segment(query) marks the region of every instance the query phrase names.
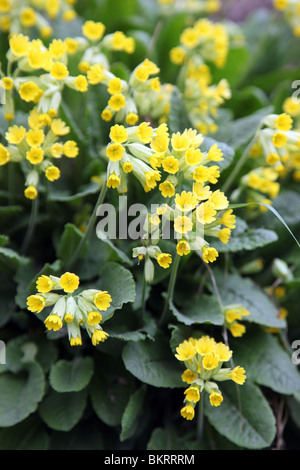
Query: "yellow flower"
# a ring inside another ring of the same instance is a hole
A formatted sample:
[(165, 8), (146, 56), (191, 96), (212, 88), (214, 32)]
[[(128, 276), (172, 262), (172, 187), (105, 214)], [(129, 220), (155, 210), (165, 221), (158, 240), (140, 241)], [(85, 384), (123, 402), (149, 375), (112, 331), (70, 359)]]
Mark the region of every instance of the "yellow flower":
[(23, 100), (27, 102), (34, 101), (38, 98), (40, 97), (43, 92), (35, 82), (31, 81), (23, 83), (20, 87), (19, 92), (20, 96)]
[(6, 132), (5, 136), (8, 143), (14, 145), (20, 145), (24, 138), (26, 133), (26, 130), (23, 126), (19, 126), (15, 125), (13, 126), (8, 128), (8, 132)]
[(125, 151), (124, 147), (119, 143), (115, 143), (109, 145), (106, 150), (106, 154), (109, 159), (110, 160), (114, 162), (119, 161), (122, 159)]
[(176, 250), (177, 250), (178, 255), (182, 256), (190, 253), (190, 246), (188, 242), (184, 240), (180, 240), (177, 244)]
[(95, 326), (100, 323), (101, 319), (102, 321), (102, 316), (99, 312), (93, 311), (91, 312), (89, 312), (87, 319), (89, 325), (91, 326)]
[(292, 128), (293, 122), (292, 118), (287, 114), (286, 113), (282, 113), (276, 118), (275, 123), (275, 128), (281, 131), (288, 131)]
[(51, 291), (54, 286), (54, 283), (49, 276), (43, 275), (37, 279), (36, 285), (38, 292), (43, 293), (47, 293)]
[(196, 349), (199, 354), (204, 356), (204, 355), (213, 353), (215, 349), (216, 345), (216, 343), (214, 339), (209, 337), (210, 336), (203, 336), (197, 340), (195, 344)]
[(174, 223), (174, 230), (178, 233), (184, 234), (192, 230), (193, 228), (193, 223), (191, 219), (189, 217), (185, 216), (179, 216), (175, 218)]
[(136, 131), (136, 134), (138, 138), (141, 142), (146, 144), (149, 143), (153, 135), (153, 130), (149, 123), (147, 122), (142, 122), (138, 127)]
[(24, 27), (31, 27), (35, 25), (36, 21), (36, 14), (33, 8), (24, 8), (21, 13), (20, 19), (21, 23)]
[(64, 80), (68, 77), (69, 73), (68, 69), (65, 64), (64, 64), (60, 62), (56, 62), (51, 66), (50, 71), (50, 75), (57, 80)]
[(43, 296), (39, 295), (32, 295), (27, 298), (27, 304), (28, 310), (35, 313), (39, 313), (44, 309), (45, 305), (45, 300)]
[(196, 349), (192, 343), (186, 340), (184, 340), (176, 349), (177, 354), (175, 354), (175, 357), (180, 361), (188, 361), (194, 357), (196, 353)]
[(232, 214), (233, 210), (232, 209), (228, 209), (223, 215), (221, 219), (221, 223), (225, 225), (227, 227), (231, 229), (234, 229), (236, 225), (235, 224), (235, 215)]
[(122, 89), (122, 82), (120, 78), (116, 77), (115, 77), (109, 81), (107, 90), (109, 94), (113, 95), (116, 94), (121, 93)]
[(181, 377), (183, 382), (185, 382), (189, 384), (192, 384), (193, 382), (197, 377), (196, 373), (195, 373), (188, 369), (186, 369), (183, 373)]
[(14, 34), (10, 37), (9, 44), (11, 49), (14, 55), (18, 57), (21, 57), (27, 54), (29, 47), (29, 37), (22, 34)]
[(184, 212), (190, 211), (196, 207), (197, 203), (197, 197), (191, 192), (182, 191), (181, 194), (177, 193), (175, 197), (175, 204), (177, 208)]
[(175, 188), (171, 182), (169, 181), (165, 181), (159, 185), (159, 189), (161, 192), (162, 196), (166, 198), (168, 197), (172, 197), (175, 193)]
[(202, 203), (197, 207), (196, 212), (197, 219), (200, 223), (205, 224), (209, 224), (215, 221), (216, 219), (217, 212), (214, 204), (209, 201), (207, 201)]
[(56, 314), (51, 314), (46, 318), (45, 322), (44, 322), (47, 329), (50, 330), (56, 331), (60, 330), (63, 326), (63, 324), (61, 318)]
[(237, 366), (232, 370), (230, 374), (230, 378), (236, 383), (240, 385), (244, 384), (244, 383), (246, 379), (245, 370), (243, 367)]
[(101, 118), (105, 121), (108, 122), (112, 120), (113, 116), (113, 115), (112, 111), (108, 108), (107, 108), (103, 110), (101, 114)]
[(52, 131), (54, 135), (62, 136), (67, 135), (70, 131), (70, 127), (66, 125), (66, 124), (63, 120), (59, 119), (53, 119), (51, 123), (51, 131)]
[(40, 147), (33, 147), (28, 151), (26, 153), (26, 158), (30, 163), (34, 165), (38, 164), (42, 162), (44, 157), (44, 152), (42, 148)]
[(105, 311), (109, 308), (112, 301), (112, 299), (110, 295), (107, 291), (99, 291), (96, 295), (95, 293), (94, 299), (93, 299), (96, 306), (100, 311)]
[(133, 166), (131, 162), (129, 161), (125, 162), (124, 162), (123, 166), (123, 170), (125, 173), (129, 173), (132, 172), (133, 168)]
[(88, 82), (93, 85), (96, 85), (100, 83), (105, 77), (103, 69), (103, 66), (100, 64), (97, 64), (93, 65), (88, 69), (87, 74)]
[(237, 322), (235, 322), (230, 325), (230, 330), (231, 334), (235, 337), (240, 337), (244, 334), (246, 330), (245, 326)]
[(166, 253), (160, 253), (157, 257), (157, 261), (159, 265), (165, 269), (169, 267), (172, 262), (172, 258), (170, 254)]
[(112, 96), (111, 97), (108, 102), (108, 106), (114, 111), (118, 111), (123, 108), (124, 108), (126, 104), (126, 100), (124, 95), (122, 93), (118, 93)]
[(209, 160), (214, 161), (222, 161), (223, 159), (223, 154), (222, 150), (218, 148), (217, 144), (215, 144), (209, 149), (208, 156)]
[(213, 203), (215, 207), (216, 210), (223, 210), (227, 208), (229, 204), (229, 202), (227, 198), (224, 193), (219, 190), (217, 190), (213, 192), (209, 199), (210, 203)]
[(69, 313), (65, 315), (64, 318), (64, 319), (66, 323), (70, 323), (74, 320), (74, 316), (73, 318), (72, 314)]
[(42, 145), (44, 141), (45, 137), (44, 131), (41, 129), (31, 129), (27, 131), (26, 136), (26, 140), (29, 146), (32, 147), (38, 147)]
[(186, 151), (190, 144), (190, 140), (188, 135), (185, 131), (183, 134), (180, 134), (180, 132), (176, 132), (178, 133), (173, 134), (171, 139), (171, 143), (174, 150), (177, 151), (181, 152)]
[(78, 288), (79, 284), (79, 277), (76, 275), (72, 273), (68, 272), (65, 272), (60, 278), (59, 284), (66, 293), (72, 293)]
[(126, 142), (128, 137), (127, 131), (123, 125), (119, 125), (117, 124), (113, 126), (112, 126), (110, 130), (110, 136), (111, 140), (115, 143), (121, 144)]
[(181, 47), (179, 46), (171, 49), (170, 54), (170, 59), (173, 64), (177, 65), (181, 65), (184, 63), (186, 56), (185, 50)]
[(222, 394), (218, 392), (214, 391), (212, 391), (209, 396), (210, 403), (211, 405), (216, 407), (218, 406), (222, 403), (223, 399)]
[(109, 176), (109, 177), (107, 181), (107, 186), (108, 188), (112, 188), (114, 189), (119, 187), (121, 183), (120, 177), (113, 173)]
[(169, 156), (165, 158), (162, 163), (163, 168), (167, 173), (174, 174), (178, 172), (179, 168), (179, 164), (178, 160), (174, 157), (173, 156)]
[(203, 366), (206, 370), (211, 370), (215, 369), (218, 365), (219, 361), (218, 357), (217, 357), (210, 353), (209, 353), (205, 355), (202, 362)]
[(202, 152), (198, 149), (196, 149), (190, 148), (186, 150), (185, 155), (185, 160), (188, 165), (193, 166), (199, 165), (199, 164), (201, 161), (203, 156)]
[(105, 27), (103, 23), (99, 22), (90, 21), (86, 21), (82, 27), (82, 29), (83, 35), (87, 38), (92, 41), (96, 41), (101, 40), (103, 36), (105, 31)]
[(229, 228), (223, 228), (218, 232), (218, 236), (221, 242), (225, 244), (227, 244), (230, 238), (231, 232)]
[(76, 142), (71, 140), (66, 142), (65, 142), (63, 146), (63, 152), (67, 158), (76, 158), (79, 152), (79, 150)]
[(27, 199), (33, 200), (37, 197), (38, 193), (38, 192), (34, 185), (30, 185), (25, 189), (24, 194)]
[(61, 39), (53, 39), (48, 48), (50, 53), (51, 57), (55, 59), (59, 59), (67, 52), (68, 48), (66, 41), (62, 41)]
[(60, 171), (58, 167), (54, 166), (49, 166), (46, 170), (45, 175), (46, 177), (49, 181), (53, 182), (60, 178)]
[(13, 89), (13, 80), (9, 77), (3, 77), (1, 81), (0, 82), (0, 86), (6, 90), (10, 90)]
[(11, 157), (11, 156), (8, 150), (1, 144), (0, 145), (0, 166), (2, 166), (8, 163)]
[(97, 330), (99, 329), (95, 330), (92, 336), (92, 343), (95, 347), (100, 342), (104, 342), (107, 338), (108, 337), (108, 333), (107, 333), (102, 330)]
[(192, 402), (197, 403), (200, 399), (200, 395), (199, 388), (195, 386), (192, 386), (185, 390), (184, 394), (186, 395), (186, 399), (188, 402)]
[(83, 93), (87, 91), (88, 89), (88, 82), (85, 76), (83, 75), (79, 75), (75, 78), (74, 83), (74, 84), (77, 90)]
[(213, 262), (217, 259), (218, 255), (218, 253), (215, 248), (209, 247), (205, 247), (202, 251), (202, 255), (203, 259), (206, 263)]
[(77, 338), (71, 337), (70, 342), (70, 346), (78, 346), (82, 345), (82, 340), (79, 336), (75, 337)]
[(287, 142), (287, 136), (283, 133), (279, 131), (278, 131), (273, 134), (272, 141), (273, 145), (277, 148), (281, 148), (285, 146)]
[(129, 126), (133, 126), (137, 123), (138, 119), (139, 119), (137, 114), (132, 112), (130, 113), (128, 113), (126, 117), (126, 122)]
[(194, 407), (191, 405), (187, 405), (181, 409), (181, 416), (186, 419), (188, 420), (192, 420), (194, 418), (195, 414)]

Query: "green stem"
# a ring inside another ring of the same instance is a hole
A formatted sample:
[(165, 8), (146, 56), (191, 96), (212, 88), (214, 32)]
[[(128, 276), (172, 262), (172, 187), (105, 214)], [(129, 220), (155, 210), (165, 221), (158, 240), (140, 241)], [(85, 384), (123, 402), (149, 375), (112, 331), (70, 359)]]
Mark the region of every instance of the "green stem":
[(162, 325), (164, 324), (169, 310), (169, 304), (173, 297), (174, 290), (176, 281), (177, 273), (180, 260), (180, 255), (176, 254), (176, 255), (172, 268), (172, 270), (169, 283), (167, 295), (164, 306), (163, 312), (159, 322), (161, 326)]
[(68, 264), (68, 268), (71, 268), (80, 256), (85, 245), (88, 240), (91, 231), (94, 225), (96, 219), (98, 207), (102, 204), (106, 195), (107, 188), (106, 181), (106, 179), (103, 183), (103, 185), (97, 201), (94, 208), (90, 218), (86, 229), (83, 236), (80, 241), (73, 255)]
[(221, 190), (225, 193), (227, 192), (233, 183), (236, 177), (246, 162), (247, 159), (249, 155), (249, 153), (252, 147), (256, 140), (257, 134), (257, 133), (260, 129), (262, 126), (262, 124), (260, 124), (253, 137), (245, 149), (243, 153), (227, 179), (223, 185)]
[(35, 198), (32, 203), (31, 207), (31, 211), (30, 218), (27, 230), (21, 249), (21, 253), (25, 253), (31, 241), (34, 231), (36, 223), (38, 212), (38, 198)]
[(142, 297), (141, 303), (142, 311), (142, 315), (141, 319), (142, 325), (143, 327), (145, 323), (145, 307), (146, 301), (145, 303), (146, 289), (146, 284), (147, 286), (145, 275), (143, 277)]
[(201, 397), (198, 403), (198, 408), (197, 427), (197, 440), (198, 442), (202, 440), (203, 435), (204, 423), (204, 397)]

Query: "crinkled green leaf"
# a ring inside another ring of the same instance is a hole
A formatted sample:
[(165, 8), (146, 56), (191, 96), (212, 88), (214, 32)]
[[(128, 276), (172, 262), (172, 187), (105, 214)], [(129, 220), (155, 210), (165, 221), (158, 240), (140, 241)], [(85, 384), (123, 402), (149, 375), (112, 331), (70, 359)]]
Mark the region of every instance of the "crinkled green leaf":
[(61, 360), (52, 365), (50, 371), (49, 380), (51, 385), (54, 390), (61, 393), (70, 392), (77, 392), (85, 388), (89, 384), (94, 372), (93, 358), (87, 356), (83, 358), (84, 357), (75, 358), (71, 361)]

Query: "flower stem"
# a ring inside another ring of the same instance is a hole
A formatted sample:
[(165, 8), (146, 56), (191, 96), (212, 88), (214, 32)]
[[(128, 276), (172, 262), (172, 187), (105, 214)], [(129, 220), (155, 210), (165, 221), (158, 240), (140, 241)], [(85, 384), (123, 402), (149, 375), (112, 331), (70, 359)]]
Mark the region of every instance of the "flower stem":
[(30, 218), (26, 234), (24, 238), (23, 243), (21, 249), (21, 253), (25, 253), (31, 241), (34, 231), (36, 223), (38, 212), (38, 197), (32, 201)]
[(204, 422), (204, 397), (201, 397), (198, 403), (198, 408), (197, 427), (197, 441), (201, 441), (203, 436)]
[(102, 204), (106, 195), (107, 188), (106, 181), (106, 179), (103, 183), (103, 185), (97, 201), (94, 208), (90, 218), (86, 229), (83, 236), (80, 241), (68, 264), (68, 268), (71, 268), (80, 256), (85, 245), (88, 240), (91, 231), (94, 225), (96, 219), (98, 207)]
[(176, 281), (177, 273), (180, 260), (180, 254), (179, 256), (177, 252), (172, 268), (172, 270), (169, 283), (167, 295), (164, 306), (163, 312), (159, 322), (161, 326), (165, 323), (166, 319), (169, 309), (169, 304), (173, 297), (174, 290)]

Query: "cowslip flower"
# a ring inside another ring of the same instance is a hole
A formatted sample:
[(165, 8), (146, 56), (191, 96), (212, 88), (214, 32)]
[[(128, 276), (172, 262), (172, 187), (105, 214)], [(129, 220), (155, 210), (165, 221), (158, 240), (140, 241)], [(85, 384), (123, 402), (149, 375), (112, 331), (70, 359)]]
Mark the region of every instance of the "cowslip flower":
[(103, 320), (102, 313), (108, 310), (111, 306), (112, 298), (108, 292), (94, 289), (88, 289), (84, 290), (78, 294), (74, 294), (78, 289), (80, 281), (79, 277), (75, 273), (66, 272), (59, 277), (43, 275), (39, 276), (36, 282), (37, 294), (32, 295), (27, 298), (27, 306), (29, 311), (39, 314), (47, 307), (52, 307), (51, 311), (44, 321), (47, 330), (59, 331), (63, 328), (67, 329), (69, 340), (71, 346), (77, 346), (82, 344), (82, 337), (81, 330), (85, 329), (94, 346), (106, 340), (109, 335), (102, 328), (101, 323)]
[(184, 341), (177, 346), (175, 356), (186, 368), (182, 375), (182, 380), (190, 386), (184, 392), (184, 405), (181, 411), (181, 416), (191, 421), (195, 415), (195, 406), (202, 398), (203, 393), (208, 393), (211, 406), (215, 407), (220, 406), (223, 400), (223, 395), (216, 382), (231, 380), (240, 385), (245, 382), (246, 376), (244, 368), (238, 365), (234, 369), (223, 367), (223, 364), (229, 361), (232, 356), (232, 351), (224, 343), (215, 341), (214, 338), (205, 335), (199, 338), (190, 338)]

